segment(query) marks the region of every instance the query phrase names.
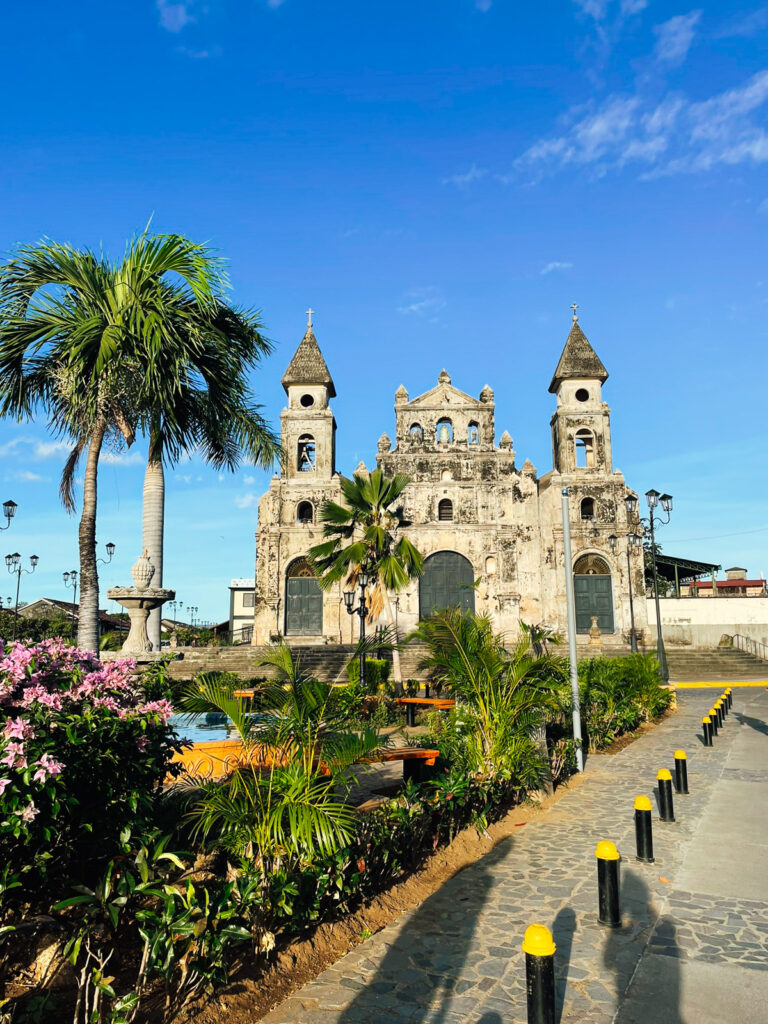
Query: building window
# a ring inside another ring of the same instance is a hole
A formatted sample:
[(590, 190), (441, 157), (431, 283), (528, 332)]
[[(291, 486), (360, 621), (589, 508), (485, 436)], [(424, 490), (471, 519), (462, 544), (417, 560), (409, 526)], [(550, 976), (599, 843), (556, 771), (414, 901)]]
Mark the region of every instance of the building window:
[(314, 397), (310, 394), (305, 394), (301, 396), (300, 401), (301, 406), (305, 408), (309, 408), (313, 406), (315, 401)]
[(453, 521), (453, 509), (451, 499), (441, 499), (438, 505), (438, 521), (442, 522)]
[(255, 608), (255, 592), (247, 592), (243, 594), (243, 608)]
[(589, 392), (584, 388), (579, 388), (575, 393), (576, 400), (580, 402), (584, 402), (588, 401), (589, 397)]
[(314, 438), (308, 434), (304, 434), (299, 439), (298, 443), (297, 460), (298, 470), (301, 472), (315, 470), (315, 465), (316, 451)]
[(479, 425), (474, 421), (469, 423), (468, 430), (468, 445), (479, 445)]
[(451, 420), (447, 418), (443, 418), (438, 421), (436, 428), (437, 443), (447, 443), (453, 441), (453, 428)]
[(575, 441), (575, 446), (576, 464), (577, 468), (593, 468), (594, 464), (594, 440), (591, 431), (585, 429), (581, 429), (576, 432)]
[(421, 425), (417, 423), (411, 425), (409, 431), (409, 435), (411, 440), (417, 442), (421, 442), (423, 439), (423, 431)]
[(581, 500), (580, 512), (582, 520), (590, 521), (594, 520), (594, 499), (588, 497)]
[(298, 523), (303, 525), (308, 524), (312, 524), (314, 521), (314, 510), (312, 504), (307, 501), (301, 501), (297, 507), (296, 518)]

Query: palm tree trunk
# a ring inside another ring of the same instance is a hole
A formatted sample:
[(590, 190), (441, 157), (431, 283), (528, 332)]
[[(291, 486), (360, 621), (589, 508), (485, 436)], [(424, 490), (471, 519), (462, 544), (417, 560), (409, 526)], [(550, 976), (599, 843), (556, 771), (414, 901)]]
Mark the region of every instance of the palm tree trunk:
[[(144, 483), (143, 498), (142, 548), (148, 555), (155, 568), (151, 583), (152, 588), (162, 586), (163, 572), (164, 502), (164, 472), (161, 458), (156, 457), (156, 445), (151, 441)], [(150, 611), (147, 626), (148, 635), (154, 651), (161, 651), (161, 641), (162, 607)]]
[(99, 618), (98, 614), (99, 592), (96, 550), (97, 480), (100, 453), (106, 429), (105, 420), (98, 420), (89, 442), (87, 461), (84, 475), (83, 502), (79, 528), (80, 581), (80, 600), (78, 622), (78, 646), (83, 650), (99, 652)]
[[(393, 672), (393, 680), (397, 692), (401, 692), (403, 688), (402, 685), (403, 681), (401, 668), (400, 653), (397, 648), (393, 648), (392, 652)], [(385, 588), (385, 604), (387, 615), (390, 625), (394, 628), (396, 623), (394, 617), (389, 592)], [(396, 638), (399, 643), (399, 636)]]

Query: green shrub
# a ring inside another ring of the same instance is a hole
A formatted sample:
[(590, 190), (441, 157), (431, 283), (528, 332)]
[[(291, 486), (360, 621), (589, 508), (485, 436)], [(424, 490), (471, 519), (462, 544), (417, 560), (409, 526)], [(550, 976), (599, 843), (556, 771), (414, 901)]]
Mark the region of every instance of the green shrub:
[(579, 683), (582, 723), (589, 749), (595, 751), (603, 748), (622, 735), (634, 731), (643, 722), (651, 721), (660, 715), (669, 705), (671, 698), (669, 691), (663, 688), (657, 661), (653, 654), (636, 654), (614, 659), (598, 658), (579, 663)]
[[(388, 681), (391, 671), (391, 661), (384, 659), (366, 658), (366, 684), (369, 692), (373, 692)], [(351, 683), (360, 683), (360, 664), (358, 658), (354, 658), (348, 664), (346, 669), (348, 678)]]

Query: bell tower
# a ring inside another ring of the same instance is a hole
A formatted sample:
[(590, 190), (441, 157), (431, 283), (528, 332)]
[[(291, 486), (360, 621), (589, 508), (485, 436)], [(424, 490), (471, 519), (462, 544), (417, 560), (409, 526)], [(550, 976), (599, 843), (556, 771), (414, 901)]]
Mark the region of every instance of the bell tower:
[(281, 381), (288, 397), (288, 406), (281, 412), (281, 437), (285, 460), (282, 470), (283, 479), (303, 479), (307, 482), (331, 479), (335, 472), (335, 440), (336, 422), (328, 403), (336, 394), (333, 382), (315, 337), (312, 321), (313, 310), (309, 309), (306, 332)]
[(578, 307), (573, 304), (572, 326), (549, 388), (557, 398), (557, 408), (551, 420), (554, 470), (562, 474), (606, 475), (612, 472), (610, 421), (610, 408), (602, 400), (601, 389), (609, 374), (579, 326), (577, 311)]

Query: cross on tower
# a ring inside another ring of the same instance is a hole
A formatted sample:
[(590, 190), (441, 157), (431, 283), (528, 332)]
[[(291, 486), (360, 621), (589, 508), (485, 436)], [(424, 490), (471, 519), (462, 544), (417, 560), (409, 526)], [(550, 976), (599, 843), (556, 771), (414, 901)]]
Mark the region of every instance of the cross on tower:
[(305, 311), (308, 317), (308, 322), (307, 326), (312, 327), (313, 325), (312, 320), (312, 316), (316, 313), (311, 307), (306, 311)]
[(577, 308), (579, 308), (578, 304), (574, 303), (571, 306), (573, 313), (572, 319), (575, 324), (578, 320)]

